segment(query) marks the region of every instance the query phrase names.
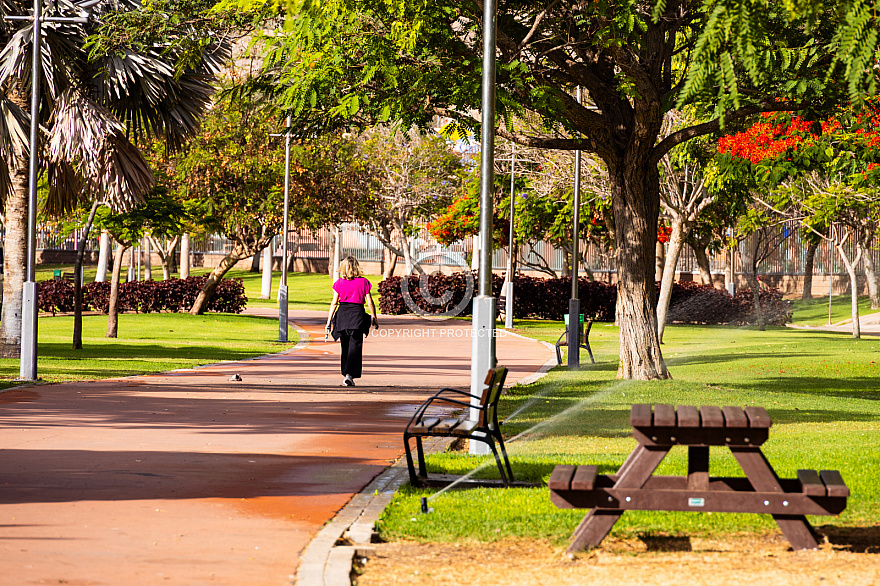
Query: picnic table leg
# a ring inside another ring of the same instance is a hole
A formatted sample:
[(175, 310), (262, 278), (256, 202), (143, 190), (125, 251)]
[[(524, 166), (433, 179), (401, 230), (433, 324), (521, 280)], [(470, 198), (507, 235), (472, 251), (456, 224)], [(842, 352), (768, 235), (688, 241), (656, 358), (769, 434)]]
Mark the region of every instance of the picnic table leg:
[[(669, 447), (649, 447), (639, 444), (620, 468), (614, 488), (638, 488), (642, 487), (669, 451)], [(585, 517), (573, 533), (567, 552), (574, 553), (592, 547), (597, 547), (607, 535), (623, 513), (622, 509), (592, 509)]]
[(599, 545), (607, 535), (621, 515), (623, 511), (619, 510), (597, 509), (592, 509), (584, 518), (575, 530), (572, 535), (570, 544), (567, 550), (568, 553), (573, 553), (585, 550)]
[[(780, 485), (780, 480), (759, 448), (753, 447), (748, 448), (736, 447), (731, 447), (732, 452), (755, 490), (761, 492), (784, 492)], [(804, 549), (814, 549), (818, 547), (818, 543), (815, 532), (804, 515), (772, 515), (777, 524), (789, 542), (795, 550)]]
[(689, 446), (688, 451), (688, 490), (707, 490), (709, 486), (709, 446)]

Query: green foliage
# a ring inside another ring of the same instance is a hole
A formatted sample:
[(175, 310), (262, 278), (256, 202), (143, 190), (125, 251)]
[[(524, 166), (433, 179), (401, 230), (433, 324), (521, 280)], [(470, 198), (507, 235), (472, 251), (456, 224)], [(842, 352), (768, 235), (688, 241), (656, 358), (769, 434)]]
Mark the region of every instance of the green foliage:
[(87, 40), (85, 48), (91, 60), (98, 60), (107, 55), (123, 55), (130, 51), (136, 54), (147, 54), (157, 50), (164, 57), (169, 57), (175, 70), (175, 77), (179, 78), (185, 71), (197, 68), (206, 54), (211, 52), (225, 36), (257, 27), (278, 10), (268, 4), (256, 3), (243, 9), (239, 7), (227, 9), (219, 8), (214, 0), (151, 0), (142, 4), (139, 10), (111, 11), (103, 15), (101, 25)]
[(369, 171), (369, 196), (361, 210), (361, 218), (378, 232), (396, 230), (405, 232), (413, 229), (414, 220), (429, 219), (464, 192), (469, 170), (461, 156), (443, 136), (430, 132), (420, 132), (416, 127), (405, 131), (399, 127), (379, 125), (363, 131), (359, 136), (352, 138), (357, 152), (355, 159), (363, 164)]
[(246, 102), (222, 99), (204, 120), (200, 132), (187, 146), (180, 156), (169, 161), (174, 177), (182, 188), (178, 195), (193, 208), (193, 216), (198, 217), (204, 230), (229, 234), (244, 228), (258, 235), (264, 230), (276, 233), (281, 221), (281, 203), (283, 199), (284, 153), (282, 141), (270, 135), (284, 126), (270, 109), (258, 109)]
[[(105, 206), (99, 207), (95, 215), (94, 226), (99, 230), (107, 230), (117, 242), (123, 243), (127, 246), (141, 239), (146, 231), (158, 237), (178, 234), (188, 224), (192, 221), (189, 210), (179, 201), (171, 196), (164, 186), (158, 185), (148, 196), (144, 203), (127, 212), (116, 213)], [(66, 223), (64, 227), (71, 230), (83, 224), (89, 210), (80, 209), (73, 223)]]
[(703, 7), (708, 17), (696, 43), (691, 69), (678, 101), (680, 105), (705, 97), (714, 97), (716, 116), (749, 102), (749, 93), (742, 91), (741, 80), (745, 77), (753, 89), (772, 94), (771, 87), (779, 87), (779, 96), (798, 101), (848, 100), (857, 104), (876, 92), (876, 75), (871, 66), (876, 57), (878, 23), (876, 16), (876, 1), (848, 0), (828, 3), (809, 0), (778, 3), (766, 0), (708, 0)]

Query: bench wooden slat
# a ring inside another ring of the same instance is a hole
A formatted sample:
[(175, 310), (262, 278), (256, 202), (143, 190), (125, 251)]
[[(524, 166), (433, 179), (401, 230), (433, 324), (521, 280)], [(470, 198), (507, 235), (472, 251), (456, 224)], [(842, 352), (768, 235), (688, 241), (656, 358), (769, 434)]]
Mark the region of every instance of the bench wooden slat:
[(460, 422), (460, 420), (456, 418), (450, 418), (448, 419), (444, 419), (438, 422), (431, 430), (437, 433), (444, 433), (448, 432), (457, 426)]
[(676, 415), (674, 406), (663, 404), (654, 405), (654, 427), (676, 427)]
[(702, 427), (710, 427), (714, 428), (719, 427), (724, 427), (724, 418), (721, 409), (716, 406), (702, 406), (700, 409)]
[(581, 465), (583, 466), (578, 466), (571, 480), (571, 490), (593, 490), (595, 486), (595, 482), (598, 474), (598, 467), (595, 465)]
[(475, 420), (464, 420), (459, 423), (451, 432), (457, 435), (467, 435), (471, 433), (479, 424), (479, 422)]
[(826, 489), (820, 478), (819, 474), (814, 470), (797, 470), (797, 478), (801, 485), (801, 492), (809, 496), (826, 496)]
[(425, 418), (415, 425), (411, 426), (411, 431), (415, 433), (419, 433), (431, 430), (435, 426), (442, 421), (438, 418)]
[(694, 406), (677, 406), (677, 415), (679, 427), (688, 428), (696, 428), (700, 427), (700, 417), (698, 409)]
[(842, 497), (846, 498), (850, 496), (850, 490), (845, 484), (839, 471), (835, 470), (822, 470), (819, 474), (826, 488), (828, 497)]
[(744, 428), (748, 427), (748, 420), (741, 407), (726, 406), (721, 409), (725, 420), (725, 427), (730, 428)]
[(752, 428), (770, 428), (772, 425), (772, 420), (766, 410), (762, 407), (749, 406), (744, 408), (744, 411), (749, 421), (749, 426)]
[(577, 467), (573, 465), (557, 465), (552, 472), (548, 484), (548, 488), (551, 490), (569, 490), (571, 485), (571, 481)]
[(652, 413), (651, 406), (646, 404), (634, 404), (631, 408), (630, 426), (635, 427), (650, 427), (652, 424)]

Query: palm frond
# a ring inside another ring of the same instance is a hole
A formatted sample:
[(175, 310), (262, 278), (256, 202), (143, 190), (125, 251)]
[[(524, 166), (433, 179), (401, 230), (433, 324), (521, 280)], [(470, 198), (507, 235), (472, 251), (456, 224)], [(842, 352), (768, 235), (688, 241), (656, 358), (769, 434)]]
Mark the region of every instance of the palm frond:
[(191, 71), (185, 73), (177, 80), (173, 67), (153, 51), (146, 55), (128, 52), (121, 56), (115, 55), (101, 60), (98, 64), (103, 72), (103, 83), (99, 90), (102, 102), (139, 137), (163, 136), (172, 150), (180, 148), (198, 129), (201, 117), (210, 106), (214, 89), (211, 84), (215, 75), (207, 70), (218, 65), (216, 56), (206, 61), (205, 71)]
[(48, 168), (49, 192), (45, 205), (45, 212), (52, 217), (60, 217), (75, 210), (79, 203), (85, 201), (83, 190), (83, 182), (73, 166), (67, 160), (49, 162)]
[(144, 201), (143, 196), (152, 188), (154, 181), (150, 168), (139, 151), (126, 137), (124, 125), (107, 109), (71, 86), (56, 101), (55, 117), (49, 144), (49, 163), (61, 167), (63, 162), (74, 163), (85, 185), (69, 181), (52, 186), (57, 192), (50, 200), (55, 211), (62, 213), (73, 208), (82, 197), (81, 190), (84, 186), (107, 201), (108, 205), (116, 211), (127, 210)]
[(12, 187), (11, 178), (11, 168), (15, 161), (23, 161), (29, 142), (28, 126), (30, 117), (16, 104), (4, 94), (0, 93), (0, 156), (5, 164), (0, 164), (0, 202), (4, 202), (9, 194)]

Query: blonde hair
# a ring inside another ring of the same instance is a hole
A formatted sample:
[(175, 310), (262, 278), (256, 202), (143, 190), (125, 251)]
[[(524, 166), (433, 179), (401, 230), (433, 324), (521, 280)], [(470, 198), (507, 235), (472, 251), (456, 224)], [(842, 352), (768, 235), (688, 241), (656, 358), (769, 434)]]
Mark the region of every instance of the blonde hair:
[(353, 256), (347, 256), (340, 262), (339, 269), (339, 273), (340, 277), (347, 280), (351, 280), (361, 276), (361, 272), (358, 261)]

